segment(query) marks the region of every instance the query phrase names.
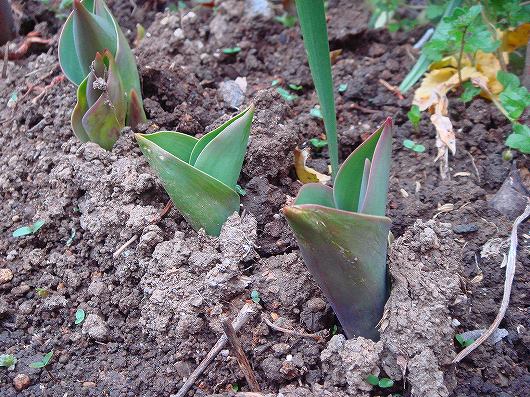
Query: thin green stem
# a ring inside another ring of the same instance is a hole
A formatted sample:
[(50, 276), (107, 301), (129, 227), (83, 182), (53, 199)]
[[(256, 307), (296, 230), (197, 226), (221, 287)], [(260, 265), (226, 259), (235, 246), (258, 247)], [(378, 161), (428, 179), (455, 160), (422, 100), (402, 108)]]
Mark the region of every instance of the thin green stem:
[[(483, 6), (481, 12), (482, 18), (488, 28), (494, 39), (494, 40), (498, 41), (499, 39), (496, 29), (494, 25), (489, 19), (487, 14), (489, 13), (488, 2), (483, 0)], [(507, 72), (507, 68), (500, 46), (496, 50), (496, 54), (500, 64), (502, 70)]]
[(457, 62), (458, 75), (459, 79), (459, 84), (462, 85), (462, 77), (461, 73), (462, 65), (462, 59), (464, 51), (465, 37), (468, 28), (467, 25), (462, 34), (462, 38), (461, 40), (459, 54)]

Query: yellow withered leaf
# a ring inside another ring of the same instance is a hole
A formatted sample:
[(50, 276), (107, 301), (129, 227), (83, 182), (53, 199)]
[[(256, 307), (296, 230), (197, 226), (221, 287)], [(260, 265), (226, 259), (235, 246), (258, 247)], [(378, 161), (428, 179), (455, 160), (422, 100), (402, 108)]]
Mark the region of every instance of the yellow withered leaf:
[(455, 68), (448, 67), (434, 70), (426, 74), (420, 86), (415, 93), (413, 104), (417, 104), (421, 111), (428, 109), (435, 103), (438, 101), (439, 92), (438, 91), (441, 87), (441, 85), (451, 78), (456, 72)]
[(526, 46), (529, 40), (530, 36), (530, 23), (526, 23), (519, 26), (515, 29), (511, 31), (507, 31), (502, 34), (502, 39), (501, 50), (507, 52), (511, 52), (520, 47)]
[(324, 183), (330, 180), (331, 178), (330, 176), (320, 173), (312, 168), (305, 165), (309, 155), (310, 149), (307, 147), (303, 149), (296, 147), (294, 150), (294, 160), (295, 170), (298, 178), (303, 184), (308, 183)]

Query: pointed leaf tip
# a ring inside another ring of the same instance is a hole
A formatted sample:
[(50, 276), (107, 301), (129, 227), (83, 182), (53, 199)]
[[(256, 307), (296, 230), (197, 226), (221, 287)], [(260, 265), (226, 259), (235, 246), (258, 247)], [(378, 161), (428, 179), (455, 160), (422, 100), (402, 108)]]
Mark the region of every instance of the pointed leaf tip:
[(380, 216), (384, 216), (386, 209), (389, 180), (391, 164), (392, 144), (392, 120), (388, 117), (384, 124), (373, 154), (365, 196), (362, 207), (359, 208), (359, 212), (372, 215)]

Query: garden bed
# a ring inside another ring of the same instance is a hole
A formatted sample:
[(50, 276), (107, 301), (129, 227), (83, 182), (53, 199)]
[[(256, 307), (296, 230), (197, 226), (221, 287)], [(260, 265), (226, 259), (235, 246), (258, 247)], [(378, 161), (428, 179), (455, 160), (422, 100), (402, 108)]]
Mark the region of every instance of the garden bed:
[[(340, 326), (302, 261), (294, 238), (280, 210), (300, 189), (293, 166), (293, 149), (324, 132), (322, 121), (308, 113), (317, 103), (298, 27), (288, 28), (273, 20), (280, 10), (254, 10), (252, 1), (225, 0), (215, 12), (206, 6), (180, 12), (154, 12), (155, 2), (139, 2), (134, 13), (129, 1), (108, 1), (125, 31), (142, 22), (148, 32), (135, 51), (143, 85), (144, 105), (149, 121), (141, 131), (176, 130), (198, 137), (235, 113), (234, 107), (254, 103), (256, 108), (249, 146), (239, 183), (246, 193), (242, 198), (243, 215), (232, 217), (218, 239), (193, 231), (174, 208), (158, 220), (169, 199), (127, 129), (110, 153), (91, 143), (81, 144), (72, 134), (69, 117), (76, 100), (74, 87), (59, 78), (56, 41), (61, 22), (40, 2), (28, 0), (20, 10), (22, 34), (36, 29), (55, 41), (49, 46), (33, 47), (25, 58), (8, 64), (8, 78), (0, 81), (0, 267), (13, 274), (0, 281), (0, 353), (14, 354), (18, 360), (14, 371), (0, 370), (1, 396), (169, 396), (175, 393), (222, 334), (221, 319), (234, 318), (255, 290), (255, 315), (238, 333), (264, 394), (292, 396), (376, 396), (397, 393), (404, 396), (530, 396), (530, 376), (528, 372), (528, 240), (522, 237), (510, 305), (501, 325), (509, 334), (496, 344), (484, 344), (459, 364), (450, 362), (460, 348), (454, 339), (455, 333), (488, 327), (498, 311), (503, 291), (502, 253), (485, 255), (482, 249), (488, 241), (507, 238), (513, 221), (491, 208), (488, 202), (509, 175), (511, 164), (503, 160), (504, 140), (512, 127), (492, 103), (479, 98), (467, 106), (454, 100), (449, 107), (457, 138), (457, 153), (450, 158), (451, 178), (442, 180), (435, 164), (434, 129), (425, 116), (416, 132), (407, 119), (413, 93), (400, 100), (378, 80), (397, 86), (414, 63), (411, 47), (424, 30), (395, 34), (367, 28), (368, 10), (348, 1), (329, 1), (329, 32), (331, 49), (343, 49), (333, 66), (335, 86), (348, 85), (336, 95), (341, 161), (390, 115), (395, 124), (388, 213), (396, 239), (389, 254), (394, 286), (380, 343), (359, 339), (343, 341)], [(198, 396), (225, 395), (249, 389), (231, 351), (222, 351), (188, 394)], [(367, 372), (391, 377), (396, 382), (389, 391), (371, 387), (360, 374)], [(40, 219), (46, 222), (36, 235), (13, 239), (12, 231)], [(263, 319), (300, 332), (325, 335), (321, 341), (271, 330)], [(271, 84), (302, 86), (293, 102), (283, 98)], [(48, 371), (28, 367), (52, 349), (54, 354)], [(416, 153), (402, 146), (403, 139), (412, 139), (427, 146), (425, 153)], [(18, 394), (14, 387), (14, 377), (26, 373), (31, 383)], [(310, 165), (325, 173), (326, 149)], [(515, 153), (524, 180), (528, 181), (527, 159)], [(76, 309), (83, 308), (87, 316), (82, 324), (74, 325)], [(246, 91), (225, 82), (246, 78)], [(136, 235), (138, 239), (116, 256), (117, 249)], [(225, 54), (222, 49), (240, 47), (236, 54)]]

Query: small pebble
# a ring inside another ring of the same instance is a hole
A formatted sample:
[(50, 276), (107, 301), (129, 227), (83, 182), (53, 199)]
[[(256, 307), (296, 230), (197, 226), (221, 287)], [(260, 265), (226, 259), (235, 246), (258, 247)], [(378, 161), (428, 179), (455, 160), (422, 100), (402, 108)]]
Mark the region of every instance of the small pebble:
[(31, 288), (27, 285), (26, 284), (22, 284), (21, 286), (15, 287), (11, 290), (11, 294), (15, 296), (21, 296), (25, 294), (30, 291)]
[(478, 230), (478, 226), (475, 224), (469, 223), (471, 224), (467, 224), (455, 225), (453, 228), (454, 233), (459, 234), (463, 234), (475, 232)]
[(12, 280), (13, 276), (13, 272), (9, 269), (7, 268), (4, 268), (0, 269), (0, 284), (3, 284), (8, 282)]
[(307, 301), (307, 306), (309, 310), (316, 313), (316, 312), (324, 310), (326, 307), (326, 303), (323, 299), (319, 298), (313, 298)]
[(83, 324), (82, 329), (82, 334), (87, 334), (94, 339), (103, 342), (107, 340), (109, 335), (109, 329), (105, 321), (99, 316), (95, 314), (89, 314), (86, 318)]
[(26, 374), (21, 373), (21, 374), (16, 375), (14, 379), (13, 380), (13, 384), (15, 388), (17, 391), (21, 391), (25, 389), (30, 385), (31, 381), (28, 375)]
[(84, 381), (86, 382), (83, 382), (82, 386), (85, 388), (92, 388), (96, 387), (96, 383), (94, 382), (88, 381)]

